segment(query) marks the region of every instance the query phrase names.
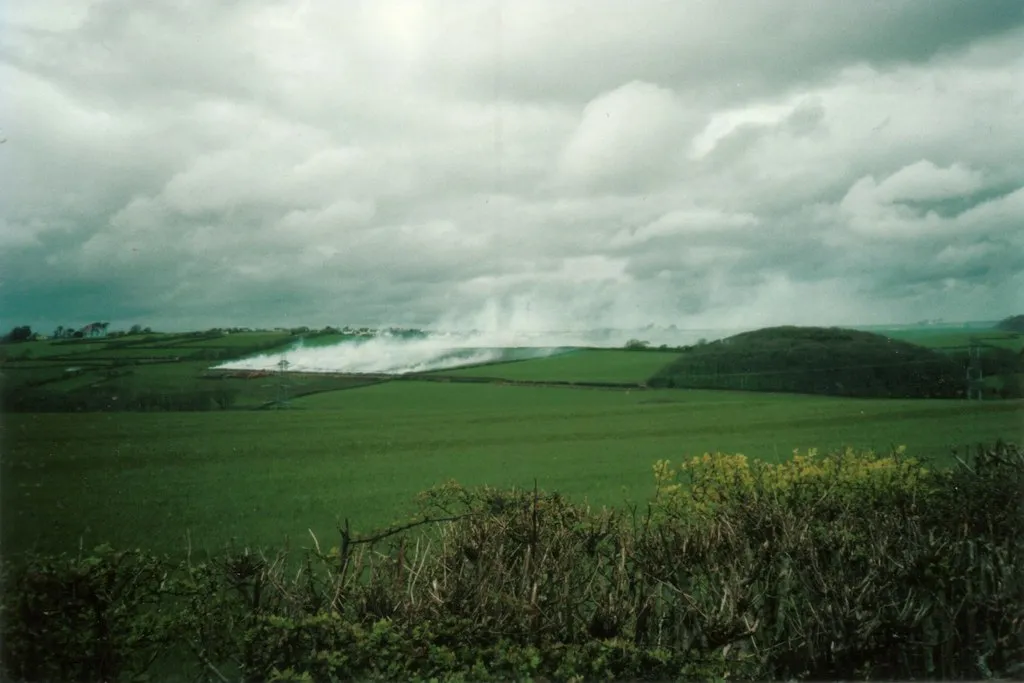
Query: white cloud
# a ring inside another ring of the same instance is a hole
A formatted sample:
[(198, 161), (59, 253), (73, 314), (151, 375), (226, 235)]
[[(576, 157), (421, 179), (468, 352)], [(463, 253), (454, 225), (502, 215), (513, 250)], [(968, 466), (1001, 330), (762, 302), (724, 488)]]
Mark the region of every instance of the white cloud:
[(943, 170), (926, 160), (905, 167), (880, 182), (869, 176), (860, 179), (850, 189), (839, 204), (840, 213), (851, 229), (858, 233), (895, 238), (913, 238), (929, 234), (935, 235), (966, 230), (998, 230), (1001, 224), (1011, 230), (1014, 222), (1024, 219), (1024, 204), (1020, 199), (1024, 194), (1021, 189), (1003, 197), (979, 203), (960, 215), (950, 218), (941, 217), (933, 208), (914, 206), (908, 202), (923, 202), (948, 199), (967, 199), (985, 186), (981, 175), (956, 163)]
[(735, 229), (755, 226), (759, 223), (757, 217), (751, 214), (730, 214), (717, 209), (706, 209), (694, 208), (670, 211), (652, 222), (639, 228), (620, 231), (611, 240), (609, 246), (614, 247), (636, 246), (660, 237), (667, 237), (705, 233), (724, 235), (728, 234)]
[(566, 145), (559, 163), (560, 178), (573, 187), (602, 190), (618, 187), (643, 190), (649, 181), (669, 169), (679, 155), (690, 133), (690, 116), (683, 104), (670, 90), (642, 82), (631, 82), (593, 100), (584, 109), (579, 125)]
[[(923, 0), (840, 7), (806, 0), (783, 3), (543, 2), (287, 2), (185, 3), (99, 0), (88, 5), (50, 1), (12, 9), (0, 31), (0, 74), (10, 96), (0, 99), (0, 231), (4, 307), (24, 316), (116, 318), (78, 290), (106, 290), (110, 309), (149, 310), (150, 323), (223, 324), (226, 310), (241, 324), (276, 324), (284, 314), (314, 324), (475, 318), (473, 311), (522, 307), (514, 324), (564, 317), (581, 324), (783, 321), (814, 315), (885, 317), (931, 305), (930, 318), (1002, 314), (1020, 261), (1024, 182), (1022, 13), (999, 0), (971, 5)], [(817, 295), (832, 302), (821, 308), (792, 304)], [(47, 283), (67, 283), (57, 297)]]
[(940, 168), (928, 160), (923, 160), (906, 166), (876, 185), (874, 191), (877, 201), (890, 204), (895, 202), (933, 200), (968, 196), (982, 188), (984, 184), (981, 174), (966, 167), (959, 163), (954, 163), (945, 168)]

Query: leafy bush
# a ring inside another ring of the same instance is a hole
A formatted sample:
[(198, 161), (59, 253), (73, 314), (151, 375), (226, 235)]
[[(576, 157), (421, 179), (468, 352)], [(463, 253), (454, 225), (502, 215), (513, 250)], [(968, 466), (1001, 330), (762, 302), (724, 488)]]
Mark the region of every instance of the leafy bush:
[(132, 676), (144, 673), (159, 656), (161, 646), (167, 643), (155, 606), (161, 602), (166, 569), (159, 560), (139, 552), (115, 552), (105, 545), (87, 556), (49, 558), (34, 556), (21, 566), (12, 580), (5, 576), (3, 613), (3, 661), (6, 679), (34, 681), (53, 680), (108, 680), (123, 675)]
[(230, 548), (201, 564), (99, 548), (92, 556), (41, 558), (4, 566), (3, 636), (5, 680), (134, 680), (172, 666), (176, 673), (222, 680), (310, 680), (707, 679), (979, 678), (1024, 676), (1024, 477), (1024, 455), (1012, 445), (977, 450), (951, 471), (925, 469), (898, 448), (885, 456), (869, 452), (797, 453), (785, 463), (771, 464), (723, 453), (689, 460), (676, 471), (664, 460), (655, 466), (655, 496), (647, 507), (594, 511), (540, 490), (466, 489), (453, 482), (421, 494), (419, 515), (405, 523), (362, 538), (341, 527), (339, 545), (323, 551), (318, 542), (297, 557)]

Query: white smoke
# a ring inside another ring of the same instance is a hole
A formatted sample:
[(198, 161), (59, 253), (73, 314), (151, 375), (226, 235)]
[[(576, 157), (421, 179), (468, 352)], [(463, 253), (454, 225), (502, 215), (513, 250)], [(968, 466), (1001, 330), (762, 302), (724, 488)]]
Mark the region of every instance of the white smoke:
[(424, 372), (499, 361), (539, 358), (581, 347), (621, 347), (632, 339), (643, 340), (653, 346), (693, 344), (702, 338), (712, 340), (736, 331), (686, 330), (648, 326), (637, 329), (553, 329), (547, 326), (555, 317), (532, 311), (529, 303), (518, 300), (505, 305), (492, 301), (474, 316), (450, 317), (440, 322), (439, 328), (423, 337), (407, 337), (385, 333), (372, 337), (346, 340), (332, 345), (298, 344), (283, 351), (228, 362), (214, 367), (229, 370), (274, 370), (282, 360), (288, 361), (288, 371), (313, 373), (398, 374)]
[(282, 352), (259, 355), (218, 365), (215, 369), (244, 370), (269, 370), (277, 368), (281, 360), (288, 361), (288, 371), (313, 373), (400, 374), (437, 370), (498, 361), (549, 356), (565, 349), (532, 347), (509, 348), (491, 343), (480, 335), (430, 335), (424, 338), (410, 338), (384, 334), (371, 338), (347, 340), (331, 345), (317, 346), (300, 343)]

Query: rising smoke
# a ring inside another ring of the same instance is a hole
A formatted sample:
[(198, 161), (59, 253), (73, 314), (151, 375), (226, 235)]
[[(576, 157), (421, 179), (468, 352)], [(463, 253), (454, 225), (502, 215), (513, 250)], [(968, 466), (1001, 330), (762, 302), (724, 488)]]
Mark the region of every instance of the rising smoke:
[(686, 330), (649, 326), (631, 329), (559, 329), (555, 326), (565, 318), (551, 310), (535, 310), (531, 303), (520, 297), (503, 301), (489, 301), (481, 310), (470, 316), (446, 316), (422, 337), (409, 337), (385, 332), (373, 337), (346, 340), (327, 345), (299, 342), (282, 352), (261, 355), (217, 365), (217, 369), (244, 370), (275, 370), (282, 359), (288, 361), (290, 371), (365, 374), (400, 374), (431, 371), (492, 362), (546, 357), (580, 347), (621, 347), (632, 339), (644, 340), (654, 346), (691, 344), (702, 338), (713, 339), (732, 333), (720, 330)]

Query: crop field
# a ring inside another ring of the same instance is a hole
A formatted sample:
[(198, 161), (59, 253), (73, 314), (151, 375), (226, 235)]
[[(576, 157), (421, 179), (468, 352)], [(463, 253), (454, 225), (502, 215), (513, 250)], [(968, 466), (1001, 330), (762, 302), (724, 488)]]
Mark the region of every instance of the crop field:
[(104, 542), (177, 554), (185, 552), (187, 533), (196, 552), (220, 548), (228, 539), (254, 545), (309, 544), (308, 528), (330, 546), (338, 519), (348, 517), (357, 531), (383, 525), (411, 513), (415, 493), (452, 478), (466, 485), (539, 486), (599, 505), (643, 500), (652, 491), (652, 463), (663, 457), (678, 463), (687, 456), (714, 449), (770, 459), (786, 457), (795, 448), (853, 446), (884, 448), (897, 443), (907, 444), (910, 453), (948, 463), (950, 446), (1001, 437), (1019, 442), (1024, 434), (1024, 403), (911, 400), (865, 400), (774, 394), (673, 390), (618, 390), (409, 381), (396, 381), (343, 391), (331, 391), (296, 399), (291, 410), (154, 413), (12, 414), (5, 416), (0, 477), (3, 552), (28, 550), (68, 551)]
[(614, 349), (585, 349), (529, 360), (443, 371), (437, 374), (468, 377), (487, 377), (506, 380), (521, 381), (577, 382), (635, 384), (642, 383), (657, 371), (677, 357), (678, 353), (654, 351), (629, 351)]

